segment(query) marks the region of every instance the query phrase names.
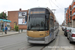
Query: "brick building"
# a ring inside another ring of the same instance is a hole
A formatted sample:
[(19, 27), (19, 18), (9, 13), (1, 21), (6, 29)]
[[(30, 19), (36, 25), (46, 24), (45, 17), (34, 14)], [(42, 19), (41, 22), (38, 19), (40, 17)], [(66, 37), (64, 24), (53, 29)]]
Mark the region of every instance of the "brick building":
[(75, 0), (73, 0), (72, 4), (70, 5), (69, 6), (67, 10), (66, 17), (66, 23), (68, 27), (75, 27)]
[(19, 27), (19, 29), (27, 29), (27, 23), (24, 22), (26, 22), (25, 18), (26, 18), (27, 15), (28, 17), (28, 10), (23, 10), (19, 9), (18, 11), (8, 11), (8, 19), (12, 21), (11, 22), (10, 25), (12, 29), (14, 28), (15, 24), (16, 23)]

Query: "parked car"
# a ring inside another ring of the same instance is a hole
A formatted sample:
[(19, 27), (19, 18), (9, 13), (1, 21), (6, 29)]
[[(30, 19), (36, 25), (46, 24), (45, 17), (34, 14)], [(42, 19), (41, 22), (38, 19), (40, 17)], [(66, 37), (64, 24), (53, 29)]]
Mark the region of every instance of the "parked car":
[(64, 31), (65, 27), (66, 26), (62, 26), (62, 31)]
[(72, 28), (68, 33), (67, 38), (69, 39), (70, 43), (73, 42), (75, 42), (75, 28)]
[(64, 30), (64, 35), (67, 36), (67, 34), (72, 27), (66, 27)]

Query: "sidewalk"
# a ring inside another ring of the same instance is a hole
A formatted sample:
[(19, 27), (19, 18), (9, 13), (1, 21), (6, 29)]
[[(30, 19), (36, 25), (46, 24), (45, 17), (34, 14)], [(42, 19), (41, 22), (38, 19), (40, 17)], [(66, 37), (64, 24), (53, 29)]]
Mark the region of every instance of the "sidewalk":
[(12, 35), (18, 34), (25, 33), (28, 31), (26, 30), (21, 31), (23, 32), (19, 31), (18, 32), (14, 31), (7, 31), (7, 34), (4, 33), (6, 32), (0, 32), (0, 37)]
[(0, 37), (12, 35), (17, 34), (21, 34), (18, 32), (7, 32), (7, 34), (4, 33), (6, 32), (0, 32)]

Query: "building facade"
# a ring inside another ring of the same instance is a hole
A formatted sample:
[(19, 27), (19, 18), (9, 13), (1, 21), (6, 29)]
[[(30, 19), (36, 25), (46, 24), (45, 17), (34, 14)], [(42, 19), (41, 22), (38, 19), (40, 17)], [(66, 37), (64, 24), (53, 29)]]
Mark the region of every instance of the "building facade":
[(75, 27), (75, 0), (73, 0), (72, 4), (70, 5), (69, 6), (65, 15), (66, 15), (66, 25), (69, 27)]
[(28, 15), (28, 10), (23, 10), (19, 9), (18, 11), (8, 11), (8, 20), (11, 20), (10, 27), (11, 25), (11, 29), (14, 29), (14, 26), (17, 25), (19, 26), (19, 29), (27, 29), (27, 19), (26, 19)]

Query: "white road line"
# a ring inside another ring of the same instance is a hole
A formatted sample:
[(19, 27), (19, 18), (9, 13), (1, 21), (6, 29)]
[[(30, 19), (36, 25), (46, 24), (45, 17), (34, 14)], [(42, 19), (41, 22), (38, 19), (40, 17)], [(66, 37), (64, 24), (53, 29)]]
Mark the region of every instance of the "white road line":
[(57, 48), (53, 48), (50, 50), (56, 50), (60, 48), (60, 46), (58, 46), (59, 40), (60, 35), (59, 37), (61, 29), (60, 27), (59, 30), (58, 36), (57, 36), (55, 45), (53, 45)]

